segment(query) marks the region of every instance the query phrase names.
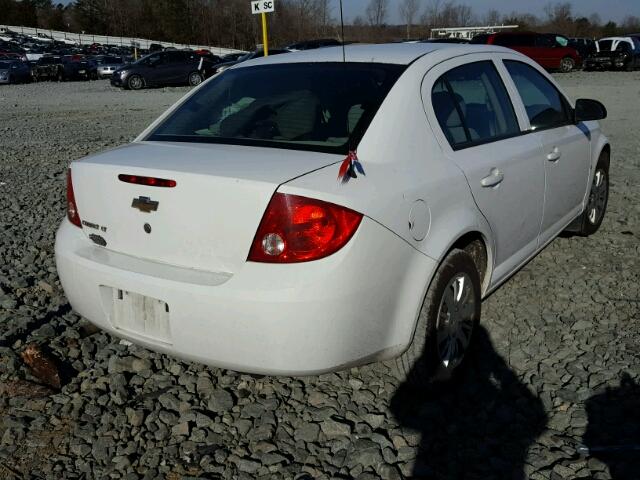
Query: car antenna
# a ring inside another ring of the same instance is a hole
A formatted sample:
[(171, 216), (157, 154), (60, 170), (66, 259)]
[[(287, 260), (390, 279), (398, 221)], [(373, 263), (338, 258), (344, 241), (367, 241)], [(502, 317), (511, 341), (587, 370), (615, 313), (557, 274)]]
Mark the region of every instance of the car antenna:
[(345, 45), (344, 28), (343, 8), (343, 4), (342, 0), (340, 0), (340, 15), (341, 27), (342, 47), (343, 59), (343, 63), (346, 63)]
[[(345, 67), (345, 74), (343, 78), (345, 88), (344, 91), (346, 95), (348, 89), (347, 80), (345, 43), (344, 28), (343, 4), (343, 0), (340, 0), (339, 4), (340, 6), (341, 37), (342, 49), (343, 63)], [(346, 120), (346, 126), (348, 146), (348, 153), (350, 153), (352, 149), (351, 146), (351, 136), (349, 118), (347, 113)]]

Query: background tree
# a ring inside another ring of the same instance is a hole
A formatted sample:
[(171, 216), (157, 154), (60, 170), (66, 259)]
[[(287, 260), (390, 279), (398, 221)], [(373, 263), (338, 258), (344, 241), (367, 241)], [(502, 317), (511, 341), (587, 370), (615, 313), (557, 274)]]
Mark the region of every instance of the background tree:
[(405, 21), (406, 25), (406, 37), (407, 39), (411, 38), (411, 29), (413, 25), (420, 8), (420, 0), (402, 0), (399, 6), (399, 10), (401, 18)]
[(388, 0), (370, 0), (368, 5), (366, 9), (366, 13), (369, 24), (373, 27), (379, 27), (383, 26), (386, 22), (388, 10)]

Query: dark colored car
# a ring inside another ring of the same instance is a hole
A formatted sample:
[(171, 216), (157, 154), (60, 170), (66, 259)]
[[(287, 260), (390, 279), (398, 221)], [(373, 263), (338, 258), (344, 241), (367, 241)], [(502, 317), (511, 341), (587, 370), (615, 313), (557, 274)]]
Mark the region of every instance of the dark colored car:
[(166, 51), (152, 53), (133, 63), (124, 66), (115, 71), (111, 78), (111, 85), (127, 89), (138, 90), (145, 87), (179, 85), (189, 85), (194, 86), (198, 85), (211, 74), (216, 65), (208, 59), (200, 56), (193, 51), (175, 50), (164, 50)]
[(569, 38), (569, 45), (577, 50), (582, 58), (585, 59), (589, 56), (597, 52), (597, 48), (595, 40), (588, 38), (579, 38), (575, 37), (573, 38)]
[(86, 58), (81, 55), (69, 55), (67, 56), (44, 56), (38, 60), (32, 70), (33, 79), (36, 81), (54, 79), (60, 81), (82, 79), (97, 79), (97, 65), (91, 60)]
[(629, 71), (640, 68), (640, 38), (635, 36), (628, 36), (624, 37), (611, 37), (598, 40), (598, 51), (590, 56), (585, 61), (585, 70), (625, 70)]
[[(232, 61), (224, 62), (217, 64), (211, 74), (219, 73), (238, 63), (260, 57), (264, 55), (264, 51), (262, 49), (258, 49), (252, 52), (246, 53), (241, 56), (236, 60)], [(290, 53), (290, 50), (284, 49), (269, 49), (268, 52), (269, 55), (276, 55), (286, 53)]]
[(26, 82), (31, 81), (31, 70), (28, 63), (16, 60), (0, 60), (0, 84), (8, 84)]
[(470, 43), (475, 44), (488, 44), (508, 47), (528, 56), (537, 62), (543, 67), (550, 70), (558, 70), (566, 73), (582, 65), (582, 59), (577, 50), (569, 45), (569, 39), (565, 36), (553, 34), (541, 34), (533, 32), (501, 32), (503, 33), (483, 34), (475, 36)]
[(343, 44), (337, 40), (333, 39), (318, 39), (314, 40), (304, 41), (294, 43), (289, 45), (285, 47), (285, 50), (292, 51), (296, 51), (314, 49), (331, 46), (340, 46)]
[(232, 62), (236, 61), (243, 56), (246, 55), (246, 52), (239, 52), (237, 53), (232, 53), (224, 55), (221, 59), (222, 63), (225, 63)]

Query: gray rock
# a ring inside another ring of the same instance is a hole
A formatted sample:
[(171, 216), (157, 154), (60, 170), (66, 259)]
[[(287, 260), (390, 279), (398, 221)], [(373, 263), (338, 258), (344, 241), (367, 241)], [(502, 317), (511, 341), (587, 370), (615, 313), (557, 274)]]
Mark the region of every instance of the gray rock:
[(209, 397), (207, 404), (208, 410), (218, 413), (223, 413), (228, 411), (232, 409), (234, 405), (234, 401), (232, 395), (226, 390), (218, 388), (213, 391)]
[(331, 419), (321, 421), (320, 427), (323, 433), (328, 437), (345, 436), (349, 436), (351, 433), (351, 426), (346, 423), (339, 422)]
[(320, 428), (317, 424), (313, 423), (306, 423), (295, 429), (294, 438), (298, 441), (310, 442), (314, 442), (317, 440)]

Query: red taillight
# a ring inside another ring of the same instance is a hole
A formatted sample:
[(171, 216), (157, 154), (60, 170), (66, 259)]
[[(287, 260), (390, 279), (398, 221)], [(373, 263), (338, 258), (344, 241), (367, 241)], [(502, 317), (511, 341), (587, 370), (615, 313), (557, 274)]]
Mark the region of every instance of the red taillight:
[(119, 180), (128, 183), (150, 186), (159, 187), (167, 187), (171, 188), (176, 186), (176, 181), (174, 180), (151, 177), (123, 174), (118, 175)]
[(276, 193), (272, 198), (264, 214), (249, 253), (248, 260), (257, 262), (290, 263), (315, 260), (329, 256), (344, 246), (357, 230), (362, 218), (362, 214), (338, 205), (300, 196)]
[(70, 222), (76, 226), (81, 227), (81, 221), (77, 207), (73, 188), (72, 177), (71, 169), (68, 169), (67, 172), (67, 216)]

